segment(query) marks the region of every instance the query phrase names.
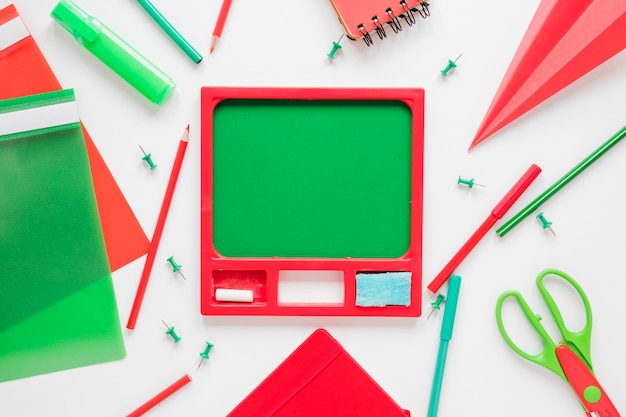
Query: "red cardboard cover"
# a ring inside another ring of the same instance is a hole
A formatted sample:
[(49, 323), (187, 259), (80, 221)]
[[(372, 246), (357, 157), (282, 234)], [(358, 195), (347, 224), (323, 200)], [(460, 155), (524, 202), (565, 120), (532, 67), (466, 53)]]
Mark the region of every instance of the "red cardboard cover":
[[(100, 218), (111, 272), (116, 270), (146, 253), (149, 241), (91, 138), (83, 126), (83, 131), (85, 138)], [(0, 81), (0, 99), (4, 99), (59, 90), (62, 88), (36, 42), (23, 23), (14, 5), (10, 5), (0, 10)], [(13, 43), (10, 37), (16, 32), (26, 35), (22, 38)]]

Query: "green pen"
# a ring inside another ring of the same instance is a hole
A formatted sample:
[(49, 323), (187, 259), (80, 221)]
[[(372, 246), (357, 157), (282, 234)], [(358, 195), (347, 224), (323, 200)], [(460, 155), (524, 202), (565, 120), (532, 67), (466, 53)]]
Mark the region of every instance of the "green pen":
[(70, 0), (60, 0), (51, 13), (52, 18), (54, 19), (73, 35), (77, 41), (151, 101), (157, 104), (162, 104), (170, 95), (176, 85), (170, 77), (139, 53), (100, 21), (86, 13)]
[(437, 413), (444, 372), (445, 364), (449, 342), (452, 338), (455, 316), (461, 281), (461, 277), (456, 275), (451, 275), (449, 282), (448, 294), (446, 300), (440, 336), (440, 342), (435, 371), (428, 412), (427, 417), (435, 417)]
[(177, 45), (193, 62), (197, 64), (202, 61), (203, 57), (167, 20), (156, 8), (149, 0), (137, 0), (140, 5)]

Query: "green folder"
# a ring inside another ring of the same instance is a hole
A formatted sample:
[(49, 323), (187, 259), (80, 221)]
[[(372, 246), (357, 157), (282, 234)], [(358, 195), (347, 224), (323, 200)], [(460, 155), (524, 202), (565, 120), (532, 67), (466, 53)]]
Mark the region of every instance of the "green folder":
[(19, 378), (122, 358), (125, 353), (113, 288), (95, 198), (85, 143), (76, 108), (73, 90), (63, 90), (0, 101), (0, 255), (0, 286), (0, 382)]

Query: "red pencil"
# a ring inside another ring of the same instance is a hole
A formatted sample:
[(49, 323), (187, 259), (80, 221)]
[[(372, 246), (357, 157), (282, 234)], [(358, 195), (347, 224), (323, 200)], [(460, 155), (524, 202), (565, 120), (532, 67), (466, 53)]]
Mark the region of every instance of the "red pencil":
[(187, 374), (186, 374), (159, 393), (135, 410), (126, 417), (138, 417), (142, 415), (146, 412), (184, 386), (191, 381), (191, 377)]
[(516, 183), (498, 204), (494, 208), (486, 219), (452, 258), (435, 278), (427, 287), (432, 293), (436, 293), (469, 253), (489, 230), (510, 208), (521, 195), (537, 177), (541, 173), (541, 168), (534, 164), (532, 164), (522, 177)]
[(214, 30), (210, 49), (210, 53), (212, 53), (215, 47), (221, 36), (232, 1), (233, 0), (223, 0), (222, 6), (219, 13)]
[(169, 209), (188, 143), (189, 133), (189, 126), (188, 124), (180, 140), (177, 152), (168, 183), (153, 236), (148, 249), (146, 261), (142, 272), (134, 302), (132, 307), (127, 325), (127, 329), (134, 329), (144, 296), (158, 247), (162, 234)]

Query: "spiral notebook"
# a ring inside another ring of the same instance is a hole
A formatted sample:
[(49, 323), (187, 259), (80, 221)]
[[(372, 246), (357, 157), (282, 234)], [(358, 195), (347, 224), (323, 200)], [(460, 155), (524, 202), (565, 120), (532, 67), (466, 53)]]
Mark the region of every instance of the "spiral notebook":
[(373, 43), (371, 33), (376, 33), (381, 40), (386, 38), (388, 31), (385, 29), (390, 29), (395, 33), (402, 31), (403, 27), (411, 26), (416, 23), (418, 17), (425, 18), (430, 17), (429, 3), (423, 0), (363, 0), (356, 2), (352, 0), (330, 0), (333, 7), (348, 37), (353, 40), (362, 39), (370, 47)]

